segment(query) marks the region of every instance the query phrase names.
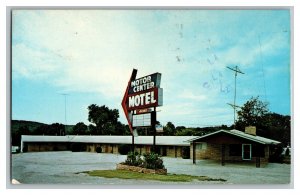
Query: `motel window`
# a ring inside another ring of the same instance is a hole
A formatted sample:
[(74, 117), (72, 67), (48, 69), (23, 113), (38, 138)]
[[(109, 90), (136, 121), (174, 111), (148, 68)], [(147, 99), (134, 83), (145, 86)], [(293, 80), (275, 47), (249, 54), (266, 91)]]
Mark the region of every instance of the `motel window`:
[(242, 154), (242, 148), (241, 144), (230, 144), (229, 147), (229, 156), (241, 156)]
[(199, 150), (203, 150), (207, 148), (207, 144), (205, 143), (197, 143), (196, 145), (196, 149)]

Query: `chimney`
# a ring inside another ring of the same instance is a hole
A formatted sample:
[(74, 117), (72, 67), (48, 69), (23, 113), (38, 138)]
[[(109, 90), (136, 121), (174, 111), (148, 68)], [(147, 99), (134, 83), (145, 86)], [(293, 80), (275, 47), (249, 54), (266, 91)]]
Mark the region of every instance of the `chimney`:
[(256, 137), (256, 127), (254, 126), (247, 126), (249, 127), (245, 127), (245, 133), (252, 135), (255, 135)]

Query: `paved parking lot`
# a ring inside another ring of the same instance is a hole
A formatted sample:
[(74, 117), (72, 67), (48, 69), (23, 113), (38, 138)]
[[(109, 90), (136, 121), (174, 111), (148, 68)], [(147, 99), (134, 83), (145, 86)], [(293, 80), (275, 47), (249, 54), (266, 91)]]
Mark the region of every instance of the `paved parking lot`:
[(226, 182), (216, 181), (195, 181), (187, 183), (183, 182), (179, 183), (169, 182), (149, 181), (125, 179), (110, 179), (98, 177), (92, 177), (79, 172), (91, 170), (98, 170), (115, 169), (117, 163), (123, 162), (127, 156), (114, 154), (79, 152), (74, 152), (64, 151), (62, 152), (40, 152), (13, 154), (11, 160), (12, 178), (17, 180), (23, 184), (54, 184), (58, 185), (63, 184), (72, 185), (83, 184), (87, 185), (118, 186), (127, 185), (139, 187), (145, 185), (187, 185), (194, 186), (216, 184), (224, 186), (224, 184), (256, 184), (263, 185), (267, 184), (276, 187), (281, 186), (277, 184), (289, 184), (291, 179), (291, 165), (285, 164), (269, 163), (265, 168), (257, 168), (253, 165), (235, 164), (227, 164), (223, 166), (218, 162), (207, 160), (198, 160), (196, 165), (193, 165), (191, 159), (173, 158), (164, 157), (164, 163), (169, 173), (185, 174), (203, 176), (208, 176), (212, 178), (221, 178), (227, 180)]

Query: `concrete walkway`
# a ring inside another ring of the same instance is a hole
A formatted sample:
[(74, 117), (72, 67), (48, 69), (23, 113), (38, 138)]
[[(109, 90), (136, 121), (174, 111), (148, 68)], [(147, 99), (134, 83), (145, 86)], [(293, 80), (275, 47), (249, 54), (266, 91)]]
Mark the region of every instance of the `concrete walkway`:
[(226, 182), (216, 181), (199, 181), (174, 183), (174, 182), (145, 181), (141, 180), (121, 179), (110, 179), (98, 177), (92, 177), (79, 172), (94, 170), (100, 170), (115, 169), (117, 163), (123, 162), (127, 157), (124, 155), (120, 155), (100, 153), (74, 152), (64, 151), (62, 152), (40, 152), (28, 153), (12, 154), (12, 178), (20, 182), (22, 187), (23, 184), (75, 184), (111, 185), (109, 186), (126, 185), (137, 186), (144, 185), (188, 185), (217, 184), (221, 185), (228, 184), (257, 184), (261, 185), (286, 184), (290, 184), (291, 165), (285, 164), (269, 163), (265, 168), (257, 168), (253, 165), (235, 164), (228, 164), (221, 166), (219, 162), (207, 160), (198, 160), (196, 165), (193, 165), (191, 159), (174, 158), (163, 157), (165, 166), (168, 170), (168, 173), (207, 176), (213, 178), (221, 178), (227, 180)]

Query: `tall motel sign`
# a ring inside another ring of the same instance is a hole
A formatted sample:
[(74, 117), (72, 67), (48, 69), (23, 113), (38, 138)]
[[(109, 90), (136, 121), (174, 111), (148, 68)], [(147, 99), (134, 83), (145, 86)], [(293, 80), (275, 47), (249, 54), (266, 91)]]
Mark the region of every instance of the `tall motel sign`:
[(153, 150), (156, 151), (155, 144), (156, 146), (156, 118), (157, 114), (156, 107), (163, 105), (163, 90), (160, 86), (161, 78), (161, 73), (155, 73), (136, 79), (137, 69), (133, 69), (131, 76), (128, 82), (126, 90), (121, 104), (131, 132), (132, 136), (132, 151), (134, 151), (134, 137), (138, 136), (137, 129), (140, 128), (150, 127), (154, 131), (153, 140)]

